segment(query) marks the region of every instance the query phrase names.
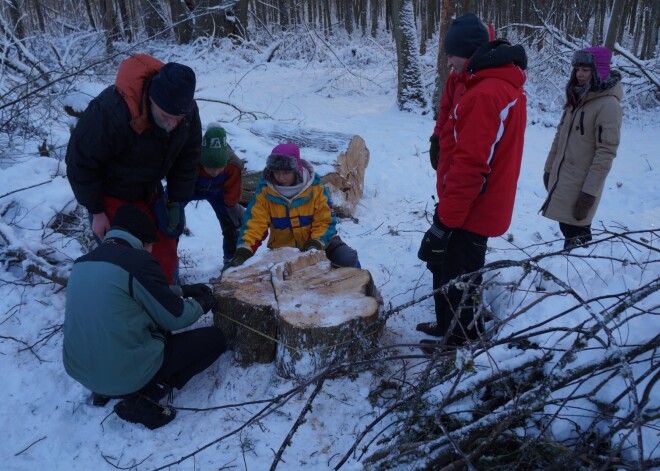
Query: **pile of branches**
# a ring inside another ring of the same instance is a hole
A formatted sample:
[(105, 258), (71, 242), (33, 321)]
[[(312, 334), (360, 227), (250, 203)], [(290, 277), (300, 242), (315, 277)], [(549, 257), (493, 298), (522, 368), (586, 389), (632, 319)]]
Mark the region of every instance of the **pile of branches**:
[[(383, 389), (398, 390), (397, 397), (387, 402), (383, 413), (357, 438), (351, 452), (359, 450), (367, 469), (493, 469), (646, 469), (660, 465), (658, 449), (647, 449), (645, 438), (656, 437), (660, 426), (659, 393), (660, 361), (658, 239), (658, 230), (615, 233), (604, 230), (591, 245), (572, 252), (548, 253), (518, 261), (500, 261), (487, 265), (479, 272), (486, 280), (474, 295), (481, 304), (478, 313), (492, 319), (479, 339), (456, 352), (440, 349), (430, 357), (393, 375)], [(610, 279), (619, 282), (624, 276), (639, 282), (618, 293), (607, 289)], [(454, 280), (454, 284), (465, 287), (467, 293), (476, 273)], [(497, 318), (488, 306), (509, 307), (505, 316)], [(364, 445), (363, 440), (380, 429), (372, 441)], [(382, 438), (384, 423), (390, 429)]]

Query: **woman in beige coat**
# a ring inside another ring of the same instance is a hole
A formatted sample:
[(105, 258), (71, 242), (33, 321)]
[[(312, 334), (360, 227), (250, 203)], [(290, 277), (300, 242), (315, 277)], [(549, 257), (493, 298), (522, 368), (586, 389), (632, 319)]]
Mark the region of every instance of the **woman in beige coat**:
[(568, 250), (592, 241), (591, 224), (599, 203), (606, 178), (609, 172), (619, 144), (622, 115), (621, 101), (623, 93), (619, 71), (610, 71), (611, 51), (604, 47), (592, 47), (575, 52), (572, 62), (573, 69), (566, 88), (567, 101), (544, 168), (544, 184), (549, 194), (541, 209), (542, 215), (558, 222), (561, 231), (565, 238), (564, 248)]

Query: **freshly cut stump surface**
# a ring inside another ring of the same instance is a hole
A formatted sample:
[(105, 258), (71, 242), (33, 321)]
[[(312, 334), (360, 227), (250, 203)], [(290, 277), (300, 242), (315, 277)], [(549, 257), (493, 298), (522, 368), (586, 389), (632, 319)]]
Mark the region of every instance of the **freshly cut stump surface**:
[(303, 252), (287, 249), (266, 250), (262, 257), (248, 260), (245, 265), (226, 271), (222, 280), (214, 283), (214, 293), (219, 304), (215, 311), (215, 322), (225, 333), (239, 363), (245, 366), (255, 362), (265, 363), (275, 361), (278, 374), (284, 377), (307, 377), (333, 364), (377, 345), (384, 324), (381, 298), (368, 271), (355, 268), (332, 268), (324, 253), (319, 251)]

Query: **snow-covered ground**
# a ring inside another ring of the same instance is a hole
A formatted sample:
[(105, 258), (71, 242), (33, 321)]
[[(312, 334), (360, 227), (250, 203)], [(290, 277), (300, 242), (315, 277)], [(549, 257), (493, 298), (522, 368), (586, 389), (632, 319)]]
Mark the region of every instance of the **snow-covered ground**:
[[(112, 403), (104, 408), (92, 407), (88, 391), (67, 376), (61, 364), (61, 336), (66, 290), (35, 277), (26, 285), (22, 271), (13, 268), (0, 271), (0, 422), (4, 425), (0, 451), (3, 469), (152, 469), (176, 462), (210, 443), (204, 450), (170, 469), (267, 469), (314, 388), (295, 396), (276, 412), (233, 434), (265, 405), (244, 403), (272, 398), (296, 387), (297, 383), (276, 377), (274, 365), (235, 366), (229, 353), (175, 394), (173, 405), (179, 409), (176, 421), (154, 432), (125, 422), (112, 415)], [(250, 170), (261, 170), (270, 151), (277, 144), (249, 133), (255, 120), (215, 101), (229, 101), (245, 112), (259, 113), (261, 127), (275, 124), (362, 135), (370, 151), (364, 194), (354, 219), (339, 222), (340, 236), (358, 251), (362, 267), (370, 271), (387, 307), (398, 306), (431, 291), (431, 276), (416, 256), (421, 236), (428, 227), (425, 211), (432, 210), (436, 176), (428, 160), (428, 140), (434, 124), (428, 115), (400, 112), (396, 107), (395, 68), (390, 65), (348, 69), (299, 61), (250, 64), (225, 52), (215, 51), (215, 56), (180, 60), (196, 69), (202, 123), (224, 122), (229, 142)], [(366, 425), (383, 411), (369, 400), (369, 393), (380, 379), (375, 372), (366, 371), (354, 376), (327, 380), (312, 409), (278, 465), (278, 470), (329, 469), (337, 464)], [(651, 113), (625, 117), (619, 150), (593, 227), (656, 229), (660, 216), (659, 119)], [(0, 171), (0, 223), (16, 244), (38, 253), (43, 225), (62, 209), (70, 212), (76, 204), (65, 176), (65, 164), (57, 159), (35, 157)], [(491, 239), (487, 262), (506, 258), (521, 259), (524, 254), (514, 247), (528, 247), (527, 256), (561, 249), (557, 224), (537, 214), (545, 195), (542, 180), (542, 168), (555, 128), (538, 124), (527, 126), (522, 170), (509, 237)], [(182, 277), (185, 282), (203, 282), (218, 274), (221, 261), (221, 234), (211, 206), (202, 202), (187, 207), (187, 223), (193, 235), (181, 238)], [(416, 343), (424, 336), (415, 330), (415, 323), (434, 320), (432, 301), (426, 300), (389, 318), (382, 344)], [(658, 276), (660, 271), (657, 262), (643, 275), (604, 274), (613, 293)], [(75, 259), (83, 252), (76, 240), (54, 233), (47, 240), (62, 260)], [(660, 320), (648, 317), (639, 337), (660, 331)], [(544, 114), (529, 110), (539, 123), (556, 123), (560, 113)], [(659, 456), (657, 434), (645, 435), (646, 448)], [(66, 144), (68, 129), (54, 129), (54, 139), (61, 145)], [(362, 469), (355, 454), (342, 469)], [(302, 157), (313, 160), (312, 150), (302, 149)], [(547, 304), (536, 316), (550, 316)], [(211, 317), (205, 314), (199, 325), (211, 324)], [(53, 181), (8, 195), (13, 191), (49, 181)], [(226, 406), (212, 411), (191, 411), (217, 406)], [(566, 307), (557, 302), (557, 311)]]

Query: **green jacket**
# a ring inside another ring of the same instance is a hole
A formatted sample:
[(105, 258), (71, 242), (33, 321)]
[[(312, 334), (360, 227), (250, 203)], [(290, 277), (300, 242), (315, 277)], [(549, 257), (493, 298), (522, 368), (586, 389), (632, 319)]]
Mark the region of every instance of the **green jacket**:
[(179, 297), (169, 287), (161, 267), (153, 256), (142, 248), (142, 243), (128, 232), (115, 228), (107, 233), (103, 243), (90, 253), (79, 258), (74, 264), (68, 283), (64, 326), (63, 363), (68, 374), (91, 391), (108, 396), (120, 396), (138, 391), (150, 381), (161, 367), (168, 332), (190, 326), (204, 313), (196, 301)]

